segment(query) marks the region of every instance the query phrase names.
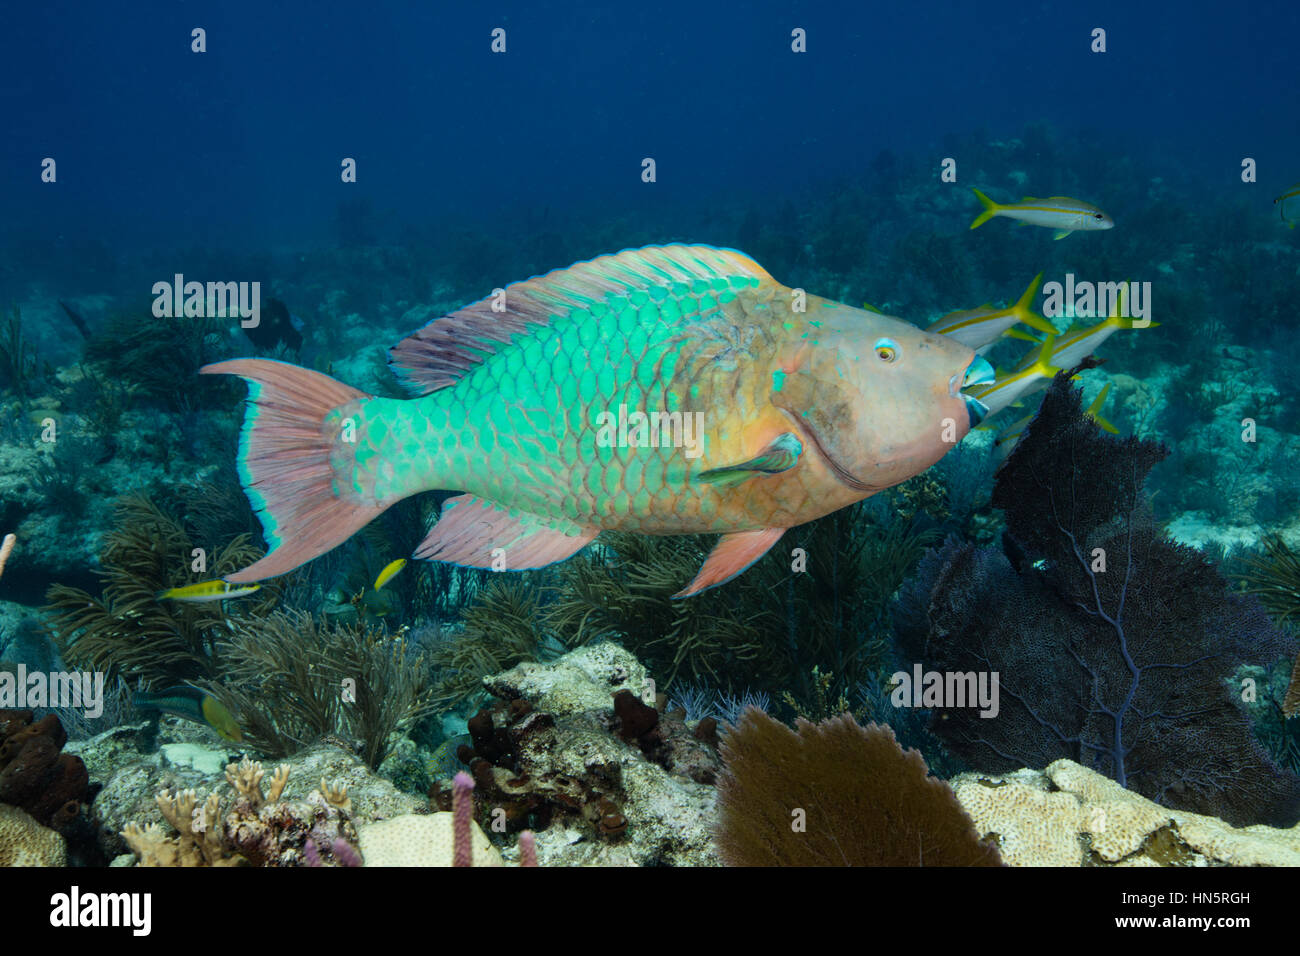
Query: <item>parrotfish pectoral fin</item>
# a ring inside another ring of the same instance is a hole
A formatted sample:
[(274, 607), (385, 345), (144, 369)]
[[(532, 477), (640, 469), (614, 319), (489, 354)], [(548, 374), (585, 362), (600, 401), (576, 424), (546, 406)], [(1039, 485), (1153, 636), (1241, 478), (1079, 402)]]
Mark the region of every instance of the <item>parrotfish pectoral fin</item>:
[(1071, 234), (1071, 230), (1059, 230), (1054, 233), (1053, 240), (1059, 240), (1063, 239), (1067, 237)]
[(711, 552), (697, 575), (685, 589), (673, 595), (674, 599), (685, 598), (722, 584), (742, 573), (766, 553), (783, 534), (785, 528), (767, 528), (763, 529), (724, 534)]
[(390, 504), (347, 501), (334, 495), (330, 439), (321, 425), (329, 412), (348, 402), (370, 396), (320, 373), (277, 361), (257, 359), (236, 359), (202, 367), (202, 374), (234, 374), (249, 381), (249, 407), (239, 442), (238, 465), (242, 485), (263, 526), (270, 552), (251, 566), (223, 577), (230, 584), (243, 584), (279, 576), (336, 547), (384, 511)]
[(471, 495), (459, 495), (444, 503), (441, 517), (414, 553), (415, 558), (453, 563), (465, 566), (503, 570), (521, 570), (542, 567), (567, 559), (589, 543), (597, 536), (599, 530), (576, 525), (559, 526), (532, 515), (511, 510), (490, 501)]
[(698, 480), (723, 487), (730, 487), (755, 476), (776, 474), (790, 469), (797, 463), (802, 450), (802, 444), (794, 433), (786, 432), (778, 436), (753, 458), (739, 464), (706, 470), (698, 475)]

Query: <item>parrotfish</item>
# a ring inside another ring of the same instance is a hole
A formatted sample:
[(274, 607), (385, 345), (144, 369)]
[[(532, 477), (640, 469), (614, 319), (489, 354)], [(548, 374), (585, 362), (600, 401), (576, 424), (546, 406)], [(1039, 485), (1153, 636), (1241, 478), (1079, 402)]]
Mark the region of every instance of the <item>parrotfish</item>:
[(1025, 197), (1021, 203), (1000, 204), (993, 201), (978, 189), (971, 189), (985, 208), (970, 225), (973, 230), (993, 217), (1005, 217), (1018, 220), (1023, 224), (1044, 226), (1055, 230), (1054, 239), (1063, 239), (1075, 231), (1107, 230), (1113, 228), (1114, 222), (1106, 213), (1092, 205), (1069, 197), (1059, 196), (1045, 198)]
[(209, 725), (224, 739), (234, 742), (242, 742), (242, 732), (234, 716), (216, 697), (200, 689), (188, 686), (178, 686), (156, 694), (140, 692), (134, 695), (132, 704), (139, 709), (155, 710), (195, 722)]
[(456, 490), (414, 557), (499, 570), (535, 568), (566, 560), (606, 529), (655, 534), (720, 533), (722, 537), (693, 581), (675, 596), (689, 596), (734, 578), (770, 549), (784, 532), (897, 484), (933, 465), (982, 418), (985, 409), (961, 389), (992, 381), (992, 368), (969, 347), (911, 324), (785, 287), (742, 252), (700, 245), (674, 245), (622, 251), (507, 286), (497, 294), (435, 320), (391, 349), (389, 362), (416, 397), (404, 400), (372, 396), (314, 371), (271, 360), (239, 359), (204, 367), (203, 372), (242, 375), (251, 386), (238, 457), (242, 483), (263, 525), (269, 553), (225, 580), (239, 585), (280, 575), (332, 549), (396, 502), (430, 489)]
[(1032, 311), (1031, 307), (1043, 274), (1039, 272), (1019, 300), (1009, 307), (995, 308), (987, 303), (979, 308), (949, 313), (927, 327), (928, 332), (945, 335), (971, 347), (980, 355), (991, 348), (996, 341), (1014, 325), (1022, 323), (1047, 334), (1055, 333), (1055, 327)]

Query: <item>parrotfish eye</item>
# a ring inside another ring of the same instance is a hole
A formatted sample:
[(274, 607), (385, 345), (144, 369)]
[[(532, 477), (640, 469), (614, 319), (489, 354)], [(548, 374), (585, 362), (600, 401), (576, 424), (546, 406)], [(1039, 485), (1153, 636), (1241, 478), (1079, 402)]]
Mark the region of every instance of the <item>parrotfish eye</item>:
[(1094, 219), (1100, 220), (1104, 219), (1104, 215), (1103, 214), (1099, 212), (1094, 215)]
[(873, 348), (877, 357), (882, 361), (892, 363), (897, 358), (898, 350), (896, 343), (892, 340), (888, 338), (882, 338), (876, 342)]

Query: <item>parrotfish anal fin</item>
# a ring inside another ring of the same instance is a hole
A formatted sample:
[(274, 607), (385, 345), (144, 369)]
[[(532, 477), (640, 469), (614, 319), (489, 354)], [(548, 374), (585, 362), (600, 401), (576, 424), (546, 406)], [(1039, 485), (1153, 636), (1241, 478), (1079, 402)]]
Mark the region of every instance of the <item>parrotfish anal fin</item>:
[(743, 572), (765, 554), (783, 534), (785, 528), (767, 528), (763, 529), (724, 534), (711, 552), (700, 570), (687, 588), (673, 595), (675, 599), (688, 597), (724, 583)]
[(540, 518), (524, 513), (511, 514), (509, 510), (494, 503), (471, 495), (461, 495), (444, 502), (441, 517), (416, 550), (414, 556), (420, 559), (440, 561), (481, 568), (503, 567), (507, 570), (538, 568), (567, 559), (594, 539), (599, 530), (579, 526), (553, 527)]
[(780, 473), (794, 467), (802, 451), (802, 444), (794, 433), (786, 432), (776, 437), (755, 457), (739, 464), (710, 469), (698, 474), (698, 480), (723, 487), (729, 487), (756, 476)]
[(772, 282), (771, 276), (751, 258), (735, 250), (702, 245), (679, 244), (632, 249), (600, 257), (506, 286), (500, 296), (491, 296), (444, 316), (403, 340), (390, 350), (389, 363), (406, 388), (421, 396), (452, 384), (519, 336), (532, 334), (549, 325), (555, 316), (606, 301), (607, 297), (677, 282), (743, 276)]
[(1066, 238), (1071, 234), (1071, 230), (1059, 230), (1054, 233), (1053, 240), (1060, 240)]

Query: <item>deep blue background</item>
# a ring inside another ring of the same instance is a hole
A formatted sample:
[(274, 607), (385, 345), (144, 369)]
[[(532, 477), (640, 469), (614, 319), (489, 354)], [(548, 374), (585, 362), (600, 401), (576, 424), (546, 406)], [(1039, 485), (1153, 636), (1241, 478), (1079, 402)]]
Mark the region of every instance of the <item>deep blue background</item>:
[[(944, 134), (984, 131), (990, 139), (1014, 136), (1031, 120), (1192, 172), (1210, 189), (1235, 187), (1243, 155), (1260, 160), (1260, 188), (1271, 193), (1300, 178), (1300, 102), (1296, 56), (1300, 5), (1291, 0), (1250, 3), (935, 3), (658, 2), (591, 7), (576, 3), (223, 3), (55, 3), (10, 5), (0, 35), (0, 240), (98, 239), (118, 247), (299, 242), (325, 237), (341, 199), (367, 197), (385, 228), (506, 215), (523, 208), (557, 206), (634, 216), (649, 203), (718, 203), (730, 196), (776, 194), (861, 169), (881, 148), (940, 159)], [(39, 162), (46, 155), (58, 160), (58, 186), (39, 183)], [(359, 162), (359, 183), (341, 185), (338, 162), (347, 155)], [(657, 159), (659, 181), (651, 191), (638, 178), (644, 156)], [(490, 31), (500, 25), (509, 33), (505, 56), (490, 54)], [(1093, 26), (1107, 28), (1109, 53), (1088, 53)], [(809, 53), (790, 53), (790, 29), (807, 29)], [(191, 54), (189, 31), (206, 27), (208, 53)]]

